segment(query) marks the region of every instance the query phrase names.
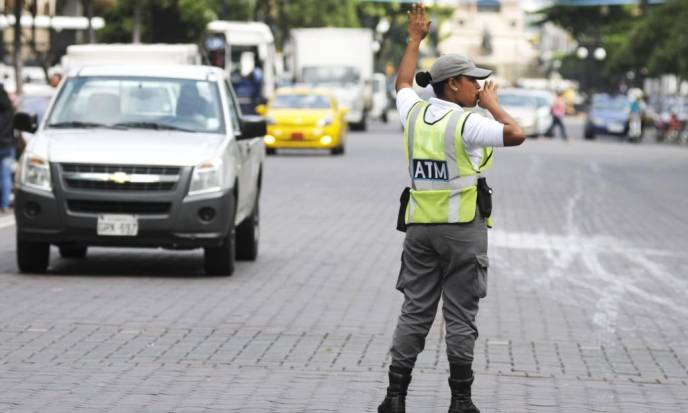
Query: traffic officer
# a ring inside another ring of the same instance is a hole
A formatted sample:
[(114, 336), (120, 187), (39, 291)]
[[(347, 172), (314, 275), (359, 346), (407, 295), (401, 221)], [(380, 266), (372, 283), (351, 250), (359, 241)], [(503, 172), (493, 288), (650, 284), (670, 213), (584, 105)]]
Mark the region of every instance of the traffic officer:
[[(400, 209), (401, 228), (406, 230), (401, 267), (397, 287), (405, 296), (393, 339), (387, 394), (377, 412), (405, 412), (405, 399), (417, 355), (423, 350), (426, 336), (435, 318), (440, 296), (443, 300), (443, 313), (446, 324), (447, 357), (450, 365), (451, 413), (479, 412), (471, 399), (473, 350), (478, 333), (475, 323), (479, 299), (486, 296), (486, 279), (489, 263), (487, 255), (487, 227), (491, 225), (491, 191), (484, 177), (492, 162), (492, 147), (520, 145), (525, 139), (521, 127), (498, 105), (495, 85), (489, 81), (481, 88), (477, 80), (487, 78), (492, 72), (478, 67), (465, 56), (454, 54), (444, 55), (437, 59), (429, 71), (416, 74), (416, 81), (422, 88), (431, 84), (436, 97), (424, 102), (411, 87), (420, 44), (428, 32), (430, 23), (426, 18), (424, 6), (414, 4), (409, 12), (408, 41), (396, 80), (397, 108), (404, 123), (404, 140), (412, 186), (407, 192), (408, 204)], [(477, 105), (490, 112), (494, 120), (462, 109)]]

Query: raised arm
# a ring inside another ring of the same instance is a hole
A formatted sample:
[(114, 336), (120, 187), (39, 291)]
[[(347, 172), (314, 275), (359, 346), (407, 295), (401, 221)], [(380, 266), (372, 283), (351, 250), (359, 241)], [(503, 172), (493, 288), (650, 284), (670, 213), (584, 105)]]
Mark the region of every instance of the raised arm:
[(415, 73), (420, 43), (425, 38), (428, 33), (431, 22), (426, 19), (424, 4), (413, 4), (408, 14), (408, 25), (407, 29), (408, 35), (408, 42), (400, 64), (395, 85), (396, 92), (403, 88), (412, 87), (413, 83), (413, 78)]
[(505, 111), (499, 105), (496, 94), (496, 85), (491, 81), (487, 81), (482, 89), (479, 93), (479, 106), (489, 111), (496, 121), (504, 124), (503, 137), (504, 146), (517, 146), (524, 142), (525, 136), (522, 130), (515, 120)]

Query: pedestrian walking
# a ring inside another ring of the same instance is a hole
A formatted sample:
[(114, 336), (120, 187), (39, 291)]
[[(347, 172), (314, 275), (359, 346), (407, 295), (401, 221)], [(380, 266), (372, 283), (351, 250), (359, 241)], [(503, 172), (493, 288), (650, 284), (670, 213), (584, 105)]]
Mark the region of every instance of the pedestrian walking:
[(563, 91), (559, 91), (555, 97), (550, 110), (552, 117), (552, 123), (547, 131), (545, 135), (549, 137), (554, 137), (554, 128), (558, 127), (564, 140), (568, 140), (563, 120), (566, 113), (566, 104)]
[[(418, 73), (415, 78), (420, 87), (431, 84), (437, 97), (424, 102), (411, 87), (421, 41), (427, 35), (430, 23), (426, 18), (424, 6), (414, 4), (409, 12), (408, 41), (396, 80), (397, 108), (404, 123), (404, 139), (412, 187), (403, 191), (398, 228), (406, 231), (400, 272), (396, 288), (405, 295), (390, 351), (389, 385), (385, 398), (378, 408), (379, 413), (405, 413), (405, 400), (418, 354), (423, 350), (426, 337), (436, 315), (439, 299), (443, 299), (443, 314), (446, 324), (447, 355), (450, 368), (449, 386), (451, 391), (450, 413), (480, 412), (471, 400), (471, 388), (474, 378), (472, 367), (474, 347), (478, 332), (475, 322), (480, 298), (485, 297), (489, 262), (487, 254), (487, 227), (491, 225), (491, 192), (484, 175), (493, 162), (493, 147), (520, 145), (525, 139), (522, 129), (498, 104), (495, 84), (489, 81), (481, 89), (477, 80), (489, 77), (492, 71), (479, 68), (467, 57), (456, 54), (443, 55), (436, 60), (429, 71)], [(477, 104), (490, 112), (495, 120), (465, 110)]]
[(629, 140), (634, 141), (640, 141), (642, 136), (642, 118), (644, 110), (644, 103), (641, 96), (638, 96), (630, 102), (629, 107), (629, 130), (628, 132)]
[(0, 212), (6, 212), (10, 205), (10, 197), (12, 189), (12, 174), (11, 167), (15, 159), (16, 153), (16, 141), (13, 127), (14, 107), (3, 85), (0, 82)]

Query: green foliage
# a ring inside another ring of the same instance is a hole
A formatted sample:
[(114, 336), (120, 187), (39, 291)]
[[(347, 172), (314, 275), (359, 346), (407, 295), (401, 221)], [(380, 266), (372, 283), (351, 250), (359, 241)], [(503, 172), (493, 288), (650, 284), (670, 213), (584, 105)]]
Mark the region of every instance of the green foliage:
[(658, 75), (666, 73), (675, 74), (683, 78), (688, 78), (688, 34), (685, 27), (688, 20), (688, 10), (685, 6), (685, 0), (668, 0), (665, 4), (653, 8), (630, 32), (626, 40), (615, 54), (613, 64), (620, 68), (627, 67), (646, 72), (651, 75)]
[[(650, 6), (644, 1), (641, 6), (577, 7), (555, 5), (540, 11), (541, 17), (538, 23), (552, 22), (568, 31), (583, 45), (602, 45), (607, 52), (607, 59), (603, 62), (602, 75), (609, 81), (621, 79), (629, 70), (644, 75), (675, 74), (688, 79), (688, 33), (685, 28), (688, 17), (688, 11), (685, 0), (667, 0), (664, 4)], [(571, 60), (566, 67), (572, 70), (575, 63)]]
[(141, 8), (141, 40), (145, 43), (179, 43), (198, 42), (202, 37), (207, 23), (217, 17), (210, 7), (209, 0), (121, 0), (104, 15), (108, 25), (99, 33), (99, 42), (131, 42), (134, 25), (134, 12), (137, 5)]
[(535, 24), (541, 25), (547, 22), (551, 22), (567, 31), (580, 42), (584, 43), (598, 40), (601, 35), (603, 29), (620, 21), (627, 21), (632, 15), (632, 8), (624, 6), (584, 7), (553, 5), (537, 12), (541, 16)]
[(240, 21), (246, 21), (251, 20), (254, 13), (254, 0), (208, 0), (211, 9), (214, 10), (219, 20)]
[[(143, 43), (160, 42), (200, 42), (207, 22), (216, 19), (240, 21), (263, 21), (270, 26), (275, 36), (277, 48), (281, 49), (292, 28), (313, 27), (366, 27), (374, 30), (382, 18), (389, 20), (390, 28), (386, 33), (377, 35), (382, 47), (377, 56), (378, 70), (382, 70), (388, 62), (397, 66), (405, 47), (408, 3), (381, 3), (357, 0), (118, 0), (115, 6), (107, 9), (104, 16), (107, 26), (98, 33), (98, 41), (103, 42), (131, 42), (134, 25), (134, 11), (137, 4), (141, 7), (141, 38)], [(452, 13), (449, 8), (430, 9), (433, 18), (442, 18)], [(439, 27), (439, 22), (433, 22), (434, 29)], [(437, 43), (436, 35), (432, 42)]]

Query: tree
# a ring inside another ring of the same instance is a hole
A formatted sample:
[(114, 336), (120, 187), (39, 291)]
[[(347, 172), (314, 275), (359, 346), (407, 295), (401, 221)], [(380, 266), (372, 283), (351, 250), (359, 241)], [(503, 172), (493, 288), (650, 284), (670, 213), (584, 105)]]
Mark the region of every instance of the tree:
[[(611, 63), (617, 60), (614, 55), (628, 36), (629, 31), (636, 25), (639, 19), (637, 6), (594, 6), (586, 7), (555, 4), (539, 11), (540, 17), (536, 24), (541, 25), (550, 22), (569, 32), (581, 46), (586, 47), (590, 50), (588, 59), (579, 60), (574, 54), (561, 57), (562, 66), (560, 71), (564, 76), (579, 79), (589, 87), (615, 88), (628, 70), (621, 70)], [(607, 53), (606, 59), (602, 61), (592, 60), (592, 50), (602, 46)]]
[(208, 22), (217, 18), (210, 6), (210, 0), (120, 0), (113, 8), (106, 12), (105, 18), (108, 23), (104, 29), (99, 32), (99, 42), (131, 42), (134, 26), (134, 13), (136, 5), (140, 6), (141, 26), (141, 41), (145, 43), (192, 43), (200, 41), (202, 37)]
[(674, 74), (683, 79), (688, 78), (688, 33), (684, 27), (688, 19), (688, 10), (685, 6), (685, 0), (669, 0), (665, 3), (652, 8), (629, 30), (628, 35), (619, 41), (610, 58), (611, 70), (632, 70), (654, 76), (665, 74)]

